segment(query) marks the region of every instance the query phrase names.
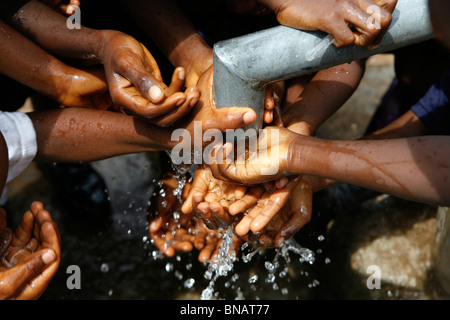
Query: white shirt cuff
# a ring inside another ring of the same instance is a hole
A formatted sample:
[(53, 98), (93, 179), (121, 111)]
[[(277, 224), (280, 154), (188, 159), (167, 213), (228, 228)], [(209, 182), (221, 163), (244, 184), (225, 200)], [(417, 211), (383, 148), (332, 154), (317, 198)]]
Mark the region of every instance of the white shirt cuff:
[(5, 139), (8, 149), (9, 166), (8, 173), (7, 182), (12, 180), (25, 170), (35, 157), (37, 153), (37, 142), (35, 129), (30, 118), (23, 112), (0, 112), (0, 129)]

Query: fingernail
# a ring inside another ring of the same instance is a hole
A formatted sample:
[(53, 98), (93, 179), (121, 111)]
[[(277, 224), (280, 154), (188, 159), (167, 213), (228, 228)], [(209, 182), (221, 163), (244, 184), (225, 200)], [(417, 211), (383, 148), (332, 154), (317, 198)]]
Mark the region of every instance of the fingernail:
[(254, 122), (256, 120), (256, 116), (255, 113), (251, 112), (246, 112), (248, 113), (245, 113), (243, 117), (244, 123), (248, 124)]
[(181, 105), (185, 103), (186, 99), (187, 98), (183, 98), (177, 102), (176, 105), (176, 106), (180, 107)]
[(190, 103), (190, 106), (193, 107), (196, 105), (199, 99), (200, 98), (193, 98)]
[(51, 249), (43, 254), (42, 259), (45, 264), (49, 264), (56, 260), (56, 256), (55, 254)]
[(155, 101), (159, 101), (162, 97), (163, 95), (163, 91), (158, 86), (154, 85), (149, 90), (149, 95), (151, 99)]
[(180, 70), (178, 74), (178, 78), (181, 80), (185, 80), (186, 76), (186, 73), (184, 69), (183, 69), (181, 70)]

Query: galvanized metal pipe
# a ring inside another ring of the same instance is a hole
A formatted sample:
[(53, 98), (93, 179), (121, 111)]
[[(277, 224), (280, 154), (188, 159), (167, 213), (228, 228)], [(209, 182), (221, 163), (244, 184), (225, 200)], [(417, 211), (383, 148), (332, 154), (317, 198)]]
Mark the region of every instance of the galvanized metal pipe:
[(318, 51), (316, 57), (312, 59), (306, 55), (327, 35), (321, 31), (313, 32), (303, 31), (283, 26), (279, 26), (217, 43), (214, 47), (214, 101), (217, 108), (230, 107), (252, 107), (258, 115), (257, 121), (248, 127), (258, 129), (262, 127), (263, 119), (265, 87), (269, 83), (311, 73), (316, 71), (370, 56), (376, 54), (393, 50), (433, 38), (433, 32), (428, 9), (428, 0), (399, 0), (393, 14), (393, 18), (390, 28), (377, 48), (372, 50), (353, 45), (345, 48), (337, 48), (333, 45)]

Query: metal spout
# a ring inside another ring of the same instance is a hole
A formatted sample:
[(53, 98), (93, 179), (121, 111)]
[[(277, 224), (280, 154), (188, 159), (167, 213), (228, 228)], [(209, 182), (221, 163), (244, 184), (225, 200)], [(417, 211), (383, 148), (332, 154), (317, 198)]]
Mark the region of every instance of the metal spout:
[(393, 14), (393, 18), (390, 28), (377, 48), (372, 50), (353, 45), (343, 48), (337, 48), (333, 45), (318, 50), (312, 59), (308, 54), (327, 34), (319, 31), (315, 32), (303, 31), (283, 26), (279, 26), (219, 42), (214, 45), (214, 101), (217, 108), (230, 107), (252, 107), (256, 112), (259, 118), (246, 128), (261, 129), (263, 121), (265, 86), (270, 83), (299, 76), (380, 53), (386, 52), (427, 40), (433, 38), (433, 31), (428, 8), (428, 0), (399, 0)]

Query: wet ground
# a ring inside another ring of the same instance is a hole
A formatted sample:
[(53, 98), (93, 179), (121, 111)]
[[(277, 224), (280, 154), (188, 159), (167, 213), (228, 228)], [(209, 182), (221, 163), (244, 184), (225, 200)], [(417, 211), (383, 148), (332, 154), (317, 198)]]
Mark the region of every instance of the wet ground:
[[(295, 236), (295, 242), (315, 253), (315, 263), (302, 262), (299, 255), (290, 252), (288, 265), (283, 258), (273, 280), (269, 275), (267, 262), (274, 262), (276, 251), (272, 249), (257, 253), (250, 262), (238, 261), (229, 275), (218, 280), (215, 287), (215, 298), (222, 299), (441, 299), (446, 297), (435, 283), (431, 272), (432, 262), (431, 251), (436, 223), (436, 208), (356, 188), (341, 186), (315, 194), (313, 218), (310, 223)], [(207, 268), (196, 260), (198, 252), (184, 253), (172, 258), (162, 257), (149, 240), (147, 221), (149, 201), (161, 172), (158, 153), (148, 153), (115, 158), (94, 163), (93, 167), (101, 173), (107, 185), (113, 209), (111, 215), (94, 224), (82, 216), (71, 213), (60, 203), (57, 193), (58, 189), (37, 166), (32, 165), (19, 177), (8, 185), (9, 197), (8, 207), (11, 223), (17, 223), (34, 199), (42, 201), (59, 224), (62, 240), (62, 257), (60, 269), (41, 299), (198, 299), (209, 283), (203, 276)], [(318, 133), (320, 137), (342, 139), (358, 138), (362, 133), (393, 76), (392, 55), (380, 55), (370, 60), (363, 82), (355, 94), (338, 113), (331, 118)], [(69, 274), (66, 269), (72, 265), (80, 266), (81, 273), (81, 289), (69, 289), (67, 285)], [(368, 289), (367, 282), (371, 274), (366, 271), (369, 265), (377, 265), (381, 272), (381, 288)]]

